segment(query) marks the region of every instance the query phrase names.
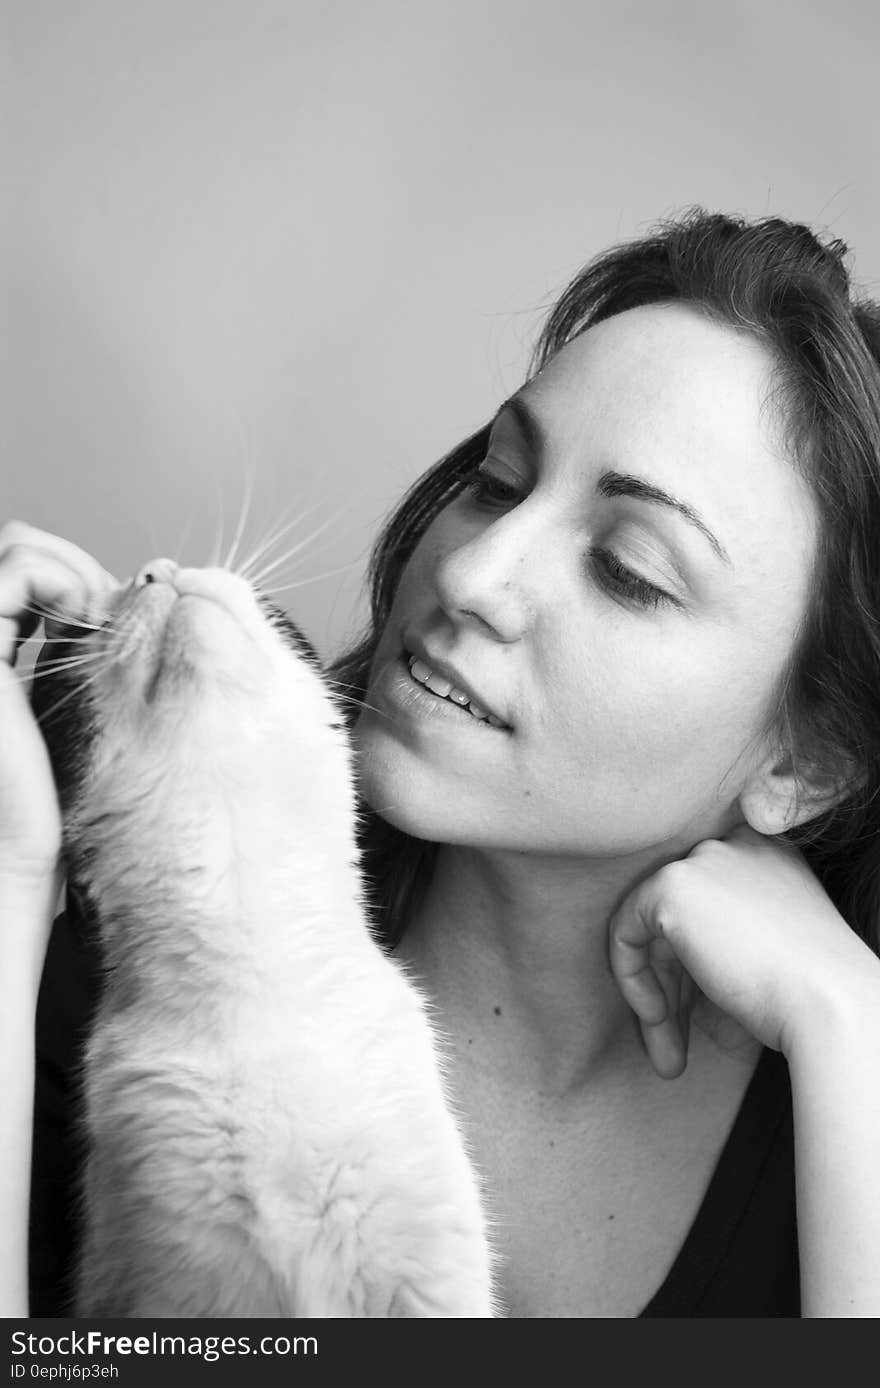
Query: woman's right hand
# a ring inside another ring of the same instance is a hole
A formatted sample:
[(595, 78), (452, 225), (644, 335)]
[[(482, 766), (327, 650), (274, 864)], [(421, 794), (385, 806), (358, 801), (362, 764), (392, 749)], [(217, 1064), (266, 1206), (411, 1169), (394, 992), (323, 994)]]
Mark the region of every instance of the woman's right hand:
[[(61, 818), (48, 753), (29, 703), (27, 687), (13, 667), (20, 642), (35, 630), (40, 619), (35, 608), (70, 619), (104, 612), (107, 597), (117, 582), (92, 556), (64, 539), (14, 520), (0, 527), (0, 885), (39, 890), (57, 870), (61, 847)], [(47, 616), (47, 636), (57, 630)]]

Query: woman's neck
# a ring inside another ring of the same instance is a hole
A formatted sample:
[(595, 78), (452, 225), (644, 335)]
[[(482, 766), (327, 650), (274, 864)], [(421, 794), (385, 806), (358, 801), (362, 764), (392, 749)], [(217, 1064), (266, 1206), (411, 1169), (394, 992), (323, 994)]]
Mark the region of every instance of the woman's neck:
[(619, 1069), (624, 1061), (645, 1065), (635, 1022), (615, 983), (608, 962), (608, 922), (616, 906), (636, 881), (669, 857), (658, 855), (657, 862), (550, 860), (523, 853), (488, 853), (452, 846), (439, 847), (429, 888), (398, 949), (439, 1008), (442, 1022), (478, 1063), (480, 1056), (511, 1083), (556, 1096), (576, 1092), (609, 1066)]

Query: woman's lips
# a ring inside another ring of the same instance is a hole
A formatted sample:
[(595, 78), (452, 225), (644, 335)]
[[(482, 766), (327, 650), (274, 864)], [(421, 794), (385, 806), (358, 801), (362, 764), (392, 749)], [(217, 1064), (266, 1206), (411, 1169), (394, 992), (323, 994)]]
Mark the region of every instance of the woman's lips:
[(415, 680), (442, 698), (447, 699), (463, 707), (467, 707), (478, 720), (490, 722), (491, 726), (510, 731), (510, 726), (502, 716), (501, 711), (474, 686), (467, 675), (441, 653), (433, 650), (422, 642), (417, 632), (404, 632), (403, 637), (403, 655)]
[(413, 655), (408, 657), (405, 656), (410, 673), (414, 680), (440, 698), (452, 703), (461, 708), (478, 721), (499, 729), (503, 729), (507, 726), (498, 718), (469, 696), (467, 692), (457, 686), (445, 675), (433, 669), (428, 663)]
[(413, 657), (404, 651), (397, 656), (389, 659), (384, 664), (382, 672), (368, 694), (368, 698), (377, 704), (377, 710), (391, 716), (392, 726), (399, 720), (401, 732), (408, 727), (415, 731), (444, 723), (464, 729), (469, 723), (473, 728), (489, 733), (510, 734), (513, 730), (505, 725), (499, 727), (485, 719), (478, 719), (467, 706), (435, 693), (430, 687), (414, 678), (409, 665)]

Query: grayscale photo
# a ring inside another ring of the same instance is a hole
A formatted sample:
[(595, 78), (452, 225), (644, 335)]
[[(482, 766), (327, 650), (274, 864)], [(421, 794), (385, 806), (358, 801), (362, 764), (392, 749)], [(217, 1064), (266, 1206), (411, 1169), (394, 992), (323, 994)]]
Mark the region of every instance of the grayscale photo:
[(342, 1319), (809, 1319), (880, 1317), (880, 142), (877, 119), (880, 12), (868, 2), (499, 0), (3, 0), (4, 326), (0, 546), (0, 1315), (16, 1322), (10, 1374), (35, 1377), (55, 1361), (108, 1371), (141, 1335), (142, 1372), (179, 1371), (182, 1357), (268, 1373), (346, 1338), (324, 1322)]

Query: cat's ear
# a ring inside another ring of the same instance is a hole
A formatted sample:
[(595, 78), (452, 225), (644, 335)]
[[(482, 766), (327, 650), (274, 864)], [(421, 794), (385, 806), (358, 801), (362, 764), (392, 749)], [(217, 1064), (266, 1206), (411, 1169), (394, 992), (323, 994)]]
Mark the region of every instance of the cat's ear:
[(832, 767), (793, 755), (789, 750), (777, 747), (768, 751), (753, 770), (740, 794), (739, 803), (743, 818), (757, 832), (767, 835), (780, 834), (820, 817), (856, 791), (864, 779), (864, 771), (851, 759), (841, 754)]

